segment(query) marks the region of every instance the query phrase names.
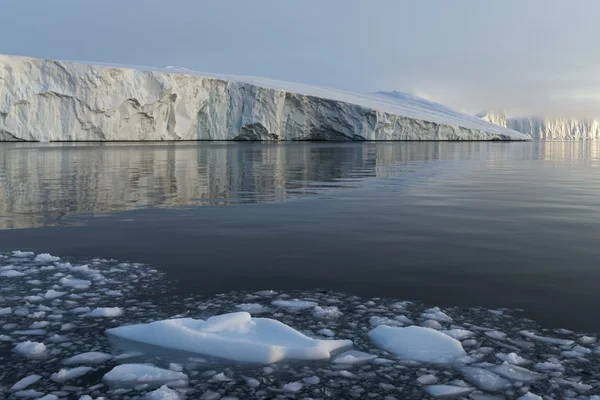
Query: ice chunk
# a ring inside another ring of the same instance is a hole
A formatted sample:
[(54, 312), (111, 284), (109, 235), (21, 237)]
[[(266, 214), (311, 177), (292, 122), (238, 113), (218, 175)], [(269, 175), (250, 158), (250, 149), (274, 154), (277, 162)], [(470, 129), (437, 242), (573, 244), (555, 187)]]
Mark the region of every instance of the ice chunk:
[(431, 374), (427, 374), (419, 377), (417, 380), (420, 384), (426, 385), (430, 385), (435, 383), (439, 380), (438, 379), (435, 375)]
[(39, 381), (42, 377), (43, 376), (39, 375), (33, 374), (35, 375), (30, 375), (24, 378), (23, 378), (13, 385), (10, 389), (12, 391), (18, 391), (22, 390), (31, 385)]
[(495, 354), (496, 357), (501, 360), (510, 364), (516, 365), (520, 365), (528, 363), (529, 361), (513, 352), (508, 354), (504, 353), (499, 353)]
[(441, 331), (445, 334), (457, 340), (464, 340), (469, 338), (476, 335), (475, 334), (475, 333), (471, 331), (463, 329), (450, 329), (452, 330), (447, 330)]
[(582, 344), (587, 345), (595, 343), (597, 339), (594, 337), (587, 336), (583, 336), (579, 338), (579, 342)]
[(308, 385), (316, 385), (320, 383), (320, 378), (316, 376), (310, 376), (312, 377), (303, 378), (303, 382)]
[(438, 331), (428, 328), (413, 326), (404, 328), (381, 325), (367, 333), (371, 340), (380, 347), (395, 354), (404, 359), (430, 363), (445, 364), (452, 363), (462, 357), (467, 355), (460, 342)]
[(378, 357), (378, 356), (367, 353), (354, 350), (350, 350), (343, 353), (336, 357), (332, 362), (336, 364), (359, 364), (368, 363)]
[(469, 387), (465, 387), (449, 385), (431, 385), (425, 387), (424, 390), (431, 396), (437, 398), (453, 397), (464, 396), (470, 394), (474, 389)]
[(14, 396), (20, 398), (38, 398), (44, 394), (44, 393), (31, 389), (27, 390), (24, 390), (13, 393)]
[(68, 293), (67, 292), (63, 292), (57, 291), (53, 289), (49, 289), (44, 295), (44, 298), (48, 300), (52, 300), (63, 296)]
[(497, 331), (487, 331), (483, 333), (485, 334), (485, 335), (493, 339), (502, 340), (506, 339), (507, 335), (503, 332)]
[(466, 379), (480, 389), (486, 391), (490, 391), (494, 392), (504, 390), (512, 386), (509, 381), (492, 372), (482, 368), (472, 367), (463, 367), (461, 370)]
[(402, 321), (386, 317), (376, 316), (372, 316), (369, 320), (369, 322), (372, 327), (376, 327), (381, 325), (394, 326), (403, 326), (404, 324)]
[(264, 318), (253, 318), (247, 312), (238, 312), (209, 318), (206, 322), (189, 318), (172, 319), (143, 324), (119, 327), (107, 330), (109, 335), (153, 345), (233, 360), (260, 363), (273, 363), (287, 358), (308, 360), (329, 358), (331, 351), (352, 345), (350, 340), (321, 340), (313, 339), (276, 320)]
[[(41, 397), (37, 400), (59, 400), (59, 397), (56, 395), (52, 394), (48, 394)], [(83, 398), (83, 397), (79, 399), (80, 400), (84, 399)]]
[(437, 330), (441, 330), (443, 327), (439, 322), (435, 320), (430, 319), (423, 322), (422, 322), (421, 326)]
[(87, 313), (91, 311), (91, 308), (86, 306), (82, 307), (77, 307), (71, 310), (70, 311), (74, 313), (80, 314), (85, 313)]
[(47, 253), (40, 253), (42, 254), (38, 254), (35, 258), (34, 261), (39, 262), (52, 262), (59, 261), (60, 259), (60, 257), (53, 256)]
[(432, 308), (428, 309), (420, 316), (425, 319), (435, 320), (439, 322), (451, 322), (454, 320), (453, 319), (443, 312), (437, 307)]
[(12, 256), (15, 257), (20, 258), (24, 258), (34, 256), (35, 253), (31, 252), (23, 252), (19, 250), (12, 252)]
[(17, 271), (13, 269), (8, 269), (10, 270), (1, 271), (0, 273), (0, 277), (9, 277), (7, 278), (14, 277), (20, 277), (25, 275), (25, 273), (18, 271)]
[(152, 365), (142, 364), (123, 364), (115, 367), (110, 371), (104, 375), (103, 380), (112, 387), (132, 387), (141, 384), (147, 384), (151, 387), (158, 387), (163, 385), (176, 386), (186, 386), (188, 378), (186, 374), (156, 367)]
[(316, 306), (313, 311), (313, 315), (317, 318), (324, 319), (333, 319), (341, 317), (344, 314), (335, 306), (326, 306), (322, 307), (320, 306)]
[(524, 395), (518, 398), (517, 400), (543, 400), (543, 398), (542, 397), (529, 392)]
[(76, 289), (88, 289), (91, 285), (92, 284), (89, 280), (77, 279), (76, 279), (64, 277), (59, 281), (62, 286), (69, 287)]
[(0, 316), (4, 316), (12, 314), (12, 310), (13, 311), (11, 307), (8, 307), (4, 308), (0, 308)]
[(325, 328), (321, 329), (316, 333), (318, 333), (324, 336), (331, 337), (335, 336), (334, 332), (332, 330)]
[(540, 374), (521, 367), (509, 364), (505, 362), (504, 363), (491, 369), (494, 372), (509, 379), (527, 382), (535, 381), (536, 380), (541, 379), (545, 376)]
[(93, 369), (90, 367), (76, 367), (71, 369), (65, 368), (61, 369), (60, 371), (51, 375), (50, 379), (58, 383), (62, 383), (68, 380), (75, 379), (84, 375)]
[(288, 393), (296, 393), (300, 391), (303, 387), (303, 384), (300, 382), (292, 382), (286, 384), (282, 386), (282, 391)]
[(533, 366), (533, 368), (540, 370), (546, 371), (549, 370), (562, 370), (563, 368), (562, 364), (561, 364), (557, 362), (541, 362), (543, 363), (538, 363)]
[(112, 355), (106, 353), (98, 352), (87, 352), (72, 357), (65, 360), (63, 363), (67, 365), (89, 365), (100, 364), (112, 359)]
[(276, 300), (272, 302), (273, 305), (284, 308), (288, 308), (294, 310), (302, 310), (316, 307), (317, 303), (310, 301), (296, 300), (298, 299), (288, 300), (283, 300), (279, 299), (281, 300)]
[(26, 357), (38, 357), (44, 355), (46, 350), (46, 346), (42, 343), (29, 341), (25, 341), (16, 345), (14, 349), (15, 352)]
[(535, 334), (525, 330), (523, 330), (519, 332), (521, 335), (531, 339), (551, 344), (562, 345), (571, 345), (574, 343), (573, 340), (563, 339), (548, 337), (539, 336)]
[(261, 291), (255, 292), (256, 295), (261, 296), (273, 296), (279, 294), (275, 291), (271, 290), (265, 290)]
[(260, 304), (256, 303), (242, 303), (235, 306), (242, 311), (249, 312), (247, 313), (253, 314), (257, 314), (265, 312), (267, 309), (266, 307)]
[(85, 316), (92, 317), (108, 317), (110, 318), (115, 317), (119, 317), (123, 315), (123, 312), (121, 308), (117, 307), (99, 307), (101, 308), (96, 308), (90, 312), (86, 313)]
[(168, 386), (164, 385), (157, 389), (147, 393), (142, 397), (142, 400), (180, 400), (181, 398), (180, 394), (176, 390), (170, 389)]

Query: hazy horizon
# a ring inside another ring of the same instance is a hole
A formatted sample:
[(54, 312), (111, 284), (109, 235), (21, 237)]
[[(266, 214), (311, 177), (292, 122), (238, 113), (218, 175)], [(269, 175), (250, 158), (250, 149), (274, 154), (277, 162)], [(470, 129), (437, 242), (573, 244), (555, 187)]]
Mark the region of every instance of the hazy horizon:
[(370, 2), (354, 0), (320, 2), (315, 0), (293, 1), (262, 0), (251, 3), (233, 0), (206, 3), (189, 0), (172, 1), (168, 5), (158, 0), (105, 1), (100, 4), (75, 0), (56, 0), (44, 2), (5, 0), (0, 18), (0, 34), (7, 39), (0, 46), (0, 53), (37, 57), (164, 67), (175, 65), (206, 72), (261, 76), (274, 79), (300, 82), (358, 92), (393, 91), (409, 92), (470, 113), (491, 109), (505, 109), (509, 115), (537, 115), (587, 117), (600, 116), (600, 54), (592, 50), (600, 31), (594, 17), (600, 14), (600, 3), (590, 0), (573, 3), (558, 0), (500, 1), (403, 1), (381, 0)]

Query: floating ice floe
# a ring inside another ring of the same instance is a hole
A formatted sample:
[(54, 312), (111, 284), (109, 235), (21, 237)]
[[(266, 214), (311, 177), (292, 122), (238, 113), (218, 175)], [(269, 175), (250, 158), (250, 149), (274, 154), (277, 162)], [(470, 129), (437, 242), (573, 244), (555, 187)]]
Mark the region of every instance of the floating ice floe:
[(295, 310), (302, 310), (316, 307), (317, 303), (310, 301), (299, 300), (295, 299), (291, 300), (283, 300), (279, 299), (281, 300), (276, 300), (272, 302), (273, 305), (284, 308)]
[(119, 317), (123, 315), (123, 312), (121, 308), (117, 307), (99, 307), (85, 314), (85, 316), (90, 317), (108, 317), (110, 318), (115, 317)]
[(226, 359), (254, 363), (272, 363), (285, 359), (293, 359), (312, 360), (329, 358), (331, 352), (340, 348), (351, 346), (352, 342), (348, 340), (323, 340), (313, 339), (276, 320), (264, 318), (252, 318), (248, 312), (238, 312), (212, 317), (205, 321), (188, 318), (164, 320), (150, 323), (119, 327), (107, 330), (107, 334), (138, 342)]
[(12, 252), (12, 256), (15, 257), (20, 258), (24, 258), (31, 257), (35, 255), (35, 253), (31, 252), (23, 252), (19, 250), (17, 250)]
[(34, 261), (39, 262), (55, 262), (60, 260), (60, 257), (53, 256), (47, 253), (40, 253), (42, 254), (38, 254), (35, 258)]
[(467, 355), (459, 341), (433, 329), (415, 326), (411, 326), (403, 328), (380, 325), (368, 333), (371, 340), (378, 346), (385, 350), (393, 353), (403, 359), (421, 362), (439, 364), (452, 364), (462, 357)]
[(46, 347), (43, 343), (28, 341), (17, 344), (14, 349), (14, 351), (19, 354), (26, 357), (38, 357), (44, 355), (46, 351)]
[(164, 385), (168, 385), (172, 387), (183, 387), (187, 386), (188, 378), (186, 374), (156, 367), (156, 366), (144, 364), (123, 364), (115, 367), (110, 371), (104, 375), (103, 380), (112, 387), (133, 387), (142, 384), (146, 384), (152, 387), (159, 387)]
[(445, 398), (465, 396), (473, 392), (474, 388), (458, 386), (448, 385), (431, 385), (424, 388), (427, 393), (431, 396), (437, 398)]
[(341, 354), (335, 358), (332, 362), (335, 364), (359, 364), (368, 363), (378, 357), (378, 356), (367, 353), (354, 350), (350, 350)]
[(113, 358), (112, 355), (106, 353), (100, 352), (88, 352), (84, 353), (68, 358), (62, 362), (66, 365), (88, 365), (101, 364)]
[(51, 375), (50, 379), (56, 382), (61, 383), (74, 379), (78, 378), (88, 373), (93, 368), (89, 367), (76, 367), (71, 369), (65, 368), (61, 369), (60, 371)]
[(79, 279), (75, 279), (66, 277), (62, 277), (59, 282), (62, 286), (66, 287), (70, 287), (76, 289), (88, 289), (92, 284), (89, 280)]
[(172, 389), (165, 385), (164, 385), (159, 388), (153, 391), (147, 393), (143, 396), (142, 400), (181, 400), (181, 395), (176, 390)]
[(22, 390), (35, 383), (39, 381), (43, 377), (40, 375), (34, 374), (23, 378), (14, 384), (10, 389), (12, 391), (18, 391)]

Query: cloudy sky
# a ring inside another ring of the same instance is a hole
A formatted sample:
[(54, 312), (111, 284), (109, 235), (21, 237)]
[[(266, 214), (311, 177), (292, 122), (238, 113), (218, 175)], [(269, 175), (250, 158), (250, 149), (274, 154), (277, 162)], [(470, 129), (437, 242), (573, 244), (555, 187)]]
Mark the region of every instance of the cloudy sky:
[(163, 66), (176, 65), (203, 71), (261, 76), (328, 86), (354, 91), (400, 90), (410, 92), (471, 112), (489, 108), (505, 108), (512, 114), (538, 113), (571, 116), (600, 116), (600, 0), (252, 0), (0, 0), (0, 52), (49, 58)]

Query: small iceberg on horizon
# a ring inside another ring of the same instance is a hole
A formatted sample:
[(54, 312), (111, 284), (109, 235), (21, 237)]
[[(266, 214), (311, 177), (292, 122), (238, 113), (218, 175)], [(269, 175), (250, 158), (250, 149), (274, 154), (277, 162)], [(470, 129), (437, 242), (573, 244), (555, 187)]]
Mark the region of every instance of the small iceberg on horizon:
[(332, 351), (353, 345), (352, 340), (327, 340), (313, 339), (276, 320), (267, 318), (252, 318), (248, 312), (234, 312), (209, 318), (205, 321), (200, 319), (186, 318), (170, 319), (109, 329), (105, 332), (110, 336), (159, 347), (210, 356), (234, 361), (267, 364), (274, 363), (285, 359), (304, 360), (314, 360), (329, 359)]

